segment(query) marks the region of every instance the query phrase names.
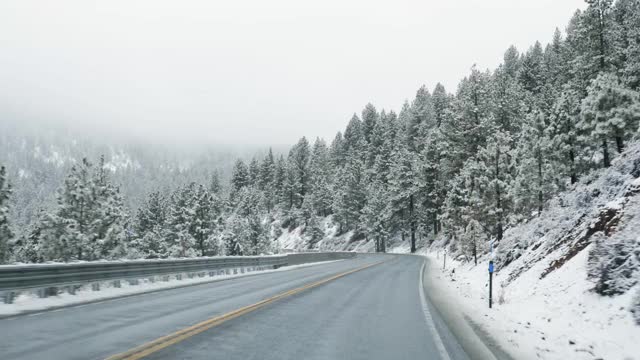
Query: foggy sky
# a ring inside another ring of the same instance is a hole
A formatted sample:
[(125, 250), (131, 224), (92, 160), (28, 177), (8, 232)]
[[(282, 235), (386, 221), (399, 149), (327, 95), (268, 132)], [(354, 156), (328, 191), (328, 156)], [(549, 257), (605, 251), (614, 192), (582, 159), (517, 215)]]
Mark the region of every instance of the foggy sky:
[(379, 109), (399, 110), (405, 99), (411, 99), (423, 83), (431, 89), (441, 81), (451, 93), (475, 62), (480, 69), (497, 67), (507, 46), (515, 44), (522, 52), (536, 41), (549, 42), (556, 26), (563, 30), (576, 8), (584, 8), (583, 0), (429, 0), (359, 1), (337, 0), (310, 1), (296, 0), (183, 0), (56, 0), (1, 0), (0, 5), (0, 121), (63, 124), (92, 132), (172, 143), (269, 144), (291, 144), (303, 135), (331, 140), (337, 131), (343, 130), (351, 115), (370, 101)]

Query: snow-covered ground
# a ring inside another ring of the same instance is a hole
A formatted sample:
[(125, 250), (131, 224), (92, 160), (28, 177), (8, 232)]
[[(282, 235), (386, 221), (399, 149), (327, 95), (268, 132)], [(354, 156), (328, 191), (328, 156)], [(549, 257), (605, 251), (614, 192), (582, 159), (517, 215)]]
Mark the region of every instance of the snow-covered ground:
[(425, 255), (429, 258), (429, 273), (434, 277), (438, 290), (446, 292), (451, 301), (457, 305), (471, 321), (483, 328), (508, 352), (516, 359), (640, 359), (640, 328), (634, 322), (628, 308), (634, 291), (615, 297), (603, 297), (592, 292), (593, 285), (586, 277), (588, 248), (566, 262), (564, 266), (540, 280), (540, 274), (547, 267), (547, 262), (540, 262), (504, 287), (500, 285), (508, 269), (494, 276), (494, 308), (488, 309), (488, 257), (483, 258), (477, 266), (447, 259), (446, 270), (443, 270), (443, 256), (434, 251)]
[(5, 304), (0, 301), (0, 316), (6, 316), (29, 312), (40, 311), (55, 308), (106, 300), (126, 296), (151, 292), (161, 290), (219, 281), (227, 279), (248, 276), (258, 273), (262, 274), (266, 273), (288, 271), (293, 269), (319, 265), (341, 260), (328, 261), (311, 263), (282, 267), (278, 269), (269, 269), (233, 274), (223, 275), (188, 278), (184, 276), (181, 281), (172, 276), (166, 281), (149, 281), (149, 279), (140, 279), (137, 285), (131, 285), (126, 281), (120, 281), (120, 287), (115, 287), (113, 282), (105, 282), (100, 284), (100, 291), (93, 291), (91, 285), (87, 285), (77, 290), (75, 295), (64, 292), (56, 296), (41, 298), (35, 293), (26, 291), (17, 296), (12, 304)]
[(275, 240), (280, 249), (287, 251), (302, 251), (306, 250), (331, 251), (343, 251), (372, 252), (375, 248), (373, 241), (359, 240), (352, 241), (353, 231), (338, 234), (339, 229), (332, 219), (332, 215), (322, 219), (322, 226), (325, 234), (324, 238), (312, 245), (309, 241), (307, 236), (304, 232), (304, 226), (297, 227), (290, 231), (284, 228), (282, 234)]
[[(640, 310), (640, 145), (633, 145), (607, 169), (600, 169), (584, 177), (575, 187), (553, 199), (541, 215), (507, 230), (503, 239), (495, 245), (494, 308), (488, 309), (488, 249), (483, 246), (477, 267), (471, 259), (460, 255), (454, 260), (448, 257), (443, 271), (443, 249), (446, 239), (437, 239), (430, 248), (421, 250), (429, 259), (430, 271), (437, 289), (445, 293), (449, 301), (457, 305), (471, 321), (482, 328), (516, 359), (640, 359), (640, 323), (633, 318)], [(407, 252), (406, 248), (397, 248), (396, 252)]]

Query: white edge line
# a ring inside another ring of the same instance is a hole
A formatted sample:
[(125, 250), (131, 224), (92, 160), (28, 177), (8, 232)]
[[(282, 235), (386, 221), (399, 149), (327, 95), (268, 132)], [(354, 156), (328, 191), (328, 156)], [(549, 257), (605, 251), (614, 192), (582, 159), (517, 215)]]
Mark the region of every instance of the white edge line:
[(428, 326), (433, 335), (434, 341), (437, 349), (439, 353), (442, 360), (451, 360), (438, 331), (436, 327), (431, 314), (424, 294), (423, 277), (424, 272), (426, 264), (426, 260), (422, 265), (420, 272), (419, 281), (419, 288), (420, 298), (425, 319)]

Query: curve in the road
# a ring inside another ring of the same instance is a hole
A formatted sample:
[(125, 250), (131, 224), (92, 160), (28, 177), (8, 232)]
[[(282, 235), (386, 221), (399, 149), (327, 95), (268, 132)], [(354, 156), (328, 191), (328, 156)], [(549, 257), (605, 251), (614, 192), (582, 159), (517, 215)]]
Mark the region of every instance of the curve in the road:
[(108, 357), (106, 360), (138, 360), (172, 345), (176, 344), (193, 336), (201, 333), (225, 322), (259, 309), (274, 302), (282, 299), (322, 285), (348, 275), (382, 263), (389, 260), (384, 260), (372, 264), (368, 264), (354, 269), (337, 274), (325, 279), (308, 284), (273, 296), (255, 303), (227, 313), (219, 316), (213, 317), (197, 324), (160, 338), (125, 352)]

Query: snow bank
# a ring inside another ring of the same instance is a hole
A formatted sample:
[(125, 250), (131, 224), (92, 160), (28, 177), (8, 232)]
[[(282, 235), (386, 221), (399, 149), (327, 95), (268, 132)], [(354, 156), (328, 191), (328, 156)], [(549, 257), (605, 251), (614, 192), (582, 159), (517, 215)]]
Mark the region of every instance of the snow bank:
[[(504, 286), (500, 285), (509, 269), (494, 275), (494, 308), (488, 309), (488, 256), (477, 265), (447, 259), (446, 271), (442, 269), (443, 259), (434, 252), (428, 254), (429, 262), (429, 272), (434, 277), (438, 290), (445, 292), (451, 300), (471, 321), (485, 330), (508, 352), (516, 359), (640, 359), (640, 328), (634, 324), (633, 314), (629, 310), (633, 291), (617, 297), (603, 297), (592, 292), (593, 284), (587, 280), (586, 273), (588, 251), (582, 251), (571, 259), (561, 268), (540, 280), (540, 275), (548, 264), (545, 260), (535, 264), (527, 271)], [(515, 262), (508, 267), (518, 267)]]

